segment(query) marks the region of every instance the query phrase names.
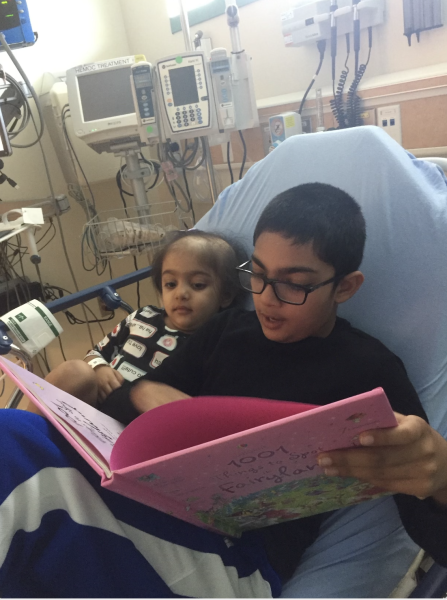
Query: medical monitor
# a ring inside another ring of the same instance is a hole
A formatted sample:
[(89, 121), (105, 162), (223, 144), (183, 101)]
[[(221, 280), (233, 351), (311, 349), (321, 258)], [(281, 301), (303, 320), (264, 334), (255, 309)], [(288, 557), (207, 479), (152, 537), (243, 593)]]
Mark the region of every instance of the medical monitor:
[(69, 104), (75, 133), (97, 152), (107, 151), (112, 152), (117, 146), (140, 139), (130, 79), (131, 75), (131, 66), (136, 62), (134, 56), (125, 57), (77, 66), (67, 71), (67, 87)]

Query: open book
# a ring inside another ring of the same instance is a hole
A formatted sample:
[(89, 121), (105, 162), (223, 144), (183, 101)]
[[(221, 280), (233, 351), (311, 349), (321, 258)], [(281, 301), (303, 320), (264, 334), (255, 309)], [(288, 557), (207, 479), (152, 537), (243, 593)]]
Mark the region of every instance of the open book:
[(355, 479), (325, 476), (317, 463), (317, 454), (334, 449), (356, 447), (359, 433), (372, 429), (396, 426), (397, 422), (386, 396), (381, 388), (325, 406), (253, 398), (221, 397), (199, 397), (172, 402), (147, 412), (125, 427), (117, 421), (0, 356), (0, 366), (73, 446), (100, 475), (102, 486), (154, 508), (207, 529), (237, 537), (244, 531), (340, 508), (378, 497), (385, 492)]

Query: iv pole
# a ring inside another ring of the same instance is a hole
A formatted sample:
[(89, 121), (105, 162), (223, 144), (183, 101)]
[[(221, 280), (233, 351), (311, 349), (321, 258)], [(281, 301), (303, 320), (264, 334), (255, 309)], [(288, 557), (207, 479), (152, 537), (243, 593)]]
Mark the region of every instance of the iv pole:
[[(215, 203), (218, 196), (217, 189), (211, 156), (208, 137), (204, 136), (202, 138), (203, 144), (203, 148), (206, 158), (205, 160), (207, 173), (213, 206)], [(179, 0), (180, 10), (180, 17), (181, 25), (184, 37), (185, 47), (186, 51), (193, 51), (193, 46), (191, 40), (190, 30), (188, 16), (185, 7), (184, 0)]]

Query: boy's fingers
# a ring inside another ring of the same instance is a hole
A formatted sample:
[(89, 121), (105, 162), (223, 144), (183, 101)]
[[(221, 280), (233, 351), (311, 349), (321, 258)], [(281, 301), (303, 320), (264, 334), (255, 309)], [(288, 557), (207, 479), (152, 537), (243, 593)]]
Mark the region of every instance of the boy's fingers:
[(420, 453), (418, 448), (409, 447), (405, 446), (401, 448), (395, 446), (393, 447), (369, 448), (358, 448), (331, 452), (319, 455), (318, 460), (320, 466), (324, 468), (329, 467), (347, 470), (347, 475), (351, 475), (355, 470), (364, 469), (368, 469), (378, 471), (395, 468), (401, 469), (406, 465), (412, 465), (420, 459)]
[(398, 413), (395, 414), (399, 426), (385, 429), (380, 429), (364, 432), (359, 435), (359, 441), (362, 446), (369, 447), (394, 446), (402, 446), (411, 444), (418, 441), (424, 434), (428, 430), (429, 426), (423, 419), (415, 416), (404, 416)]

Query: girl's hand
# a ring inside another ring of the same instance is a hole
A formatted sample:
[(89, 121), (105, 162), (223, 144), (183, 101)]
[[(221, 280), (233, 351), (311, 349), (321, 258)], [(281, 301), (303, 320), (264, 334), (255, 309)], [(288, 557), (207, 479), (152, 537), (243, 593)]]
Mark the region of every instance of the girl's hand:
[(399, 425), (393, 428), (379, 429), (363, 433), (359, 436), (360, 444), (364, 447), (329, 452), (319, 455), (318, 460), (319, 464), (329, 476), (338, 475), (344, 477), (352, 476), (394, 493), (402, 493), (416, 496), (422, 499), (431, 496), (441, 504), (447, 504), (447, 441), (421, 418), (414, 416), (405, 416), (395, 413)]
[(98, 389), (98, 399), (101, 403), (116, 389), (122, 386), (125, 380), (119, 372), (106, 365), (100, 365), (94, 369), (96, 377)]

